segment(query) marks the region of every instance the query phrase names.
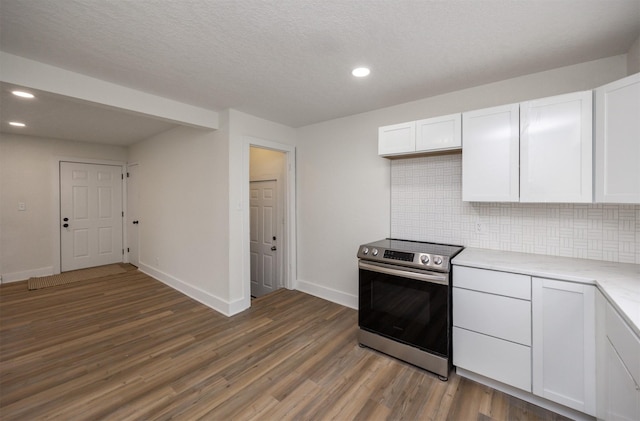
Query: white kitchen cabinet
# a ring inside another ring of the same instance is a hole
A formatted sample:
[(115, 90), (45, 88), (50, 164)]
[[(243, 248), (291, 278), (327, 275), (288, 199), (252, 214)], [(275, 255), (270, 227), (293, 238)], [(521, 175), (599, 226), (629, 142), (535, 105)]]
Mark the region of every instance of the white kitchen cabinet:
[(457, 367), (526, 391), (531, 393), (531, 303), (530, 299), (531, 281), (530, 276), (467, 267), (453, 266), (453, 364)]
[(602, 203), (640, 203), (640, 72), (633, 75), (601, 87), (595, 90), (595, 201)]
[(595, 416), (596, 380), (595, 352), (596, 348), (595, 333), (595, 286), (533, 277), (532, 282), (532, 374), (534, 394), (585, 413)]
[(593, 199), (592, 186), (593, 182), (592, 173), (592, 91), (585, 91), (524, 102), (520, 103), (520, 202), (552, 202), (591, 203)]
[(446, 150), (459, 149), (462, 147), (461, 124), (461, 113), (420, 120), (416, 122), (416, 152), (442, 151)]
[(461, 135), (461, 113), (448, 115), (381, 127), (378, 134), (378, 155), (390, 157), (460, 149), (462, 144)]
[(636, 421), (640, 419), (640, 340), (618, 313), (599, 291), (596, 297), (597, 312), (597, 418), (609, 421)]
[(515, 202), (519, 201), (519, 104), (508, 105), (462, 113), (464, 145), (462, 159), (462, 191), (463, 201)]
[(611, 342), (606, 342), (606, 390), (607, 395), (604, 405), (604, 416), (607, 421), (635, 421), (640, 420), (640, 388), (633, 378)]
[(453, 364), (458, 367), (531, 393), (531, 348), (526, 346), (454, 326), (453, 331)]
[(415, 122), (409, 122), (381, 127), (378, 130), (378, 154), (382, 156), (405, 154), (408, 153), (415, 152), (416, 137)]

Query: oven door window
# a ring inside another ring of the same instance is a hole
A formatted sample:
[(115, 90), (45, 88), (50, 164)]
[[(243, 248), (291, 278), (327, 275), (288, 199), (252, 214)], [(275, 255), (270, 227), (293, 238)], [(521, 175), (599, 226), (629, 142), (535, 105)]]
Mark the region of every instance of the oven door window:
[(448, 356), (449, 333), (448, 329), (449, 307), (449, 285), (443, 285), (365, 270), (359, 268), (359, 324), (361, 328), (386, 336), (398, 341), (444, 356)]

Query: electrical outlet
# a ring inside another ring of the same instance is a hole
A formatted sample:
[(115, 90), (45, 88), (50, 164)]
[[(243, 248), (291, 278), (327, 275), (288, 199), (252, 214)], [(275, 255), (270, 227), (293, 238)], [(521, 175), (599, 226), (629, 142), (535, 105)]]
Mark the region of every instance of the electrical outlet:
[(475, 225), (475, 230), (477, 234), (482, 234), (486, 233), (486, 224), (482, 222), (478, 221), (477, 221)]
[(26, 204), (23, 202), (19, 202), (18, 205), (18, 211), (26, 211)]

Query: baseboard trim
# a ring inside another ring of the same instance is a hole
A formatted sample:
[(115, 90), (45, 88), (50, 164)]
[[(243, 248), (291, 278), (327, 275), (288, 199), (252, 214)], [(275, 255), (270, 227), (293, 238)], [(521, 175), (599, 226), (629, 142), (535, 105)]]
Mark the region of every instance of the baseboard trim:
[(38, 277), (54, 275), (54, 270), (53, 266), (48, 266), (50, 267), (46, 267), (11, 273), (6, 273), (1, 275), (2, 284), (27, 280), (32, 277)]
[(242, 310), (238, 310), (239, 306), (237, 301), (229, 302), (220, 298), (201, 289), (186, 282), (176, 278), (158, 269), (144, 263), (140, 262), (138, 268), (142, 272), (156, 279), (170, 287), (184, 294), (214, 310), (228, 317)]
[(308, 294), (354, 309), (358, 309), (358, 296), (349, 294), (334, 289), (301, 280), (297, 280), (295, 289)]
[(485, 385), (525, 401), (569, 418), (579, 421), (593, 421), (597, 418), (578, 411), (560, 404), (553, 402), (517, 388), (510, 386), (489, 378), (461, 368), (455, 367), (456, 373), (461, 376)]

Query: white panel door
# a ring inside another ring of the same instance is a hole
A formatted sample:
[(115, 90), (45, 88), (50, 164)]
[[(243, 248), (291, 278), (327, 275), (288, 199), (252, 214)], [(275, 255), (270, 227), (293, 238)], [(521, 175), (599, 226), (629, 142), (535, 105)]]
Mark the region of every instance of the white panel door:
[(138, 164), (133, 165), (129, 165), (127, 171), (127, 245), (128, 259), (130, 263), (138, 267), (139, 263), (139, 219), (138, 212), (139, 200), (138, 177)]
[(115, 263), (123, 261), (122, 208), (122, 167), (118, 166), (64, 162), (60, 162), (61, 252), (61, 270), (66, 271)]
[(595, 350), (596, 346), (595, 335), (595, 286), (533, 277), (532, 282), (532, 317), (533, 393), (576, 410), (595, 416)]
[(517, 202), (519, 198), (519, 104), (513, 104), (463, 113), (463, 122), (462, 135), (464, 146), (462, 153), (462, 195), (464, 201), (480, 201)]
[(250, 245), (251, 267), (251, 295), (255, 297), (261, 296), (274, 291), (279, 288), (278, 274), (277, 243), (277, 217), (278, 213), (277, 204), (277, 183), (274, 179), (270, 181), (255, 181), (250, 183)]
[(613, 203), (640, 203), (640, 73), (639, 73), (595, 89), (595, 194), (596, 202)]
[(592, 91), (585, 91), (520, 103), (520, 202), (538, 202), (591, 203), (593, 198), (592, 189)]

